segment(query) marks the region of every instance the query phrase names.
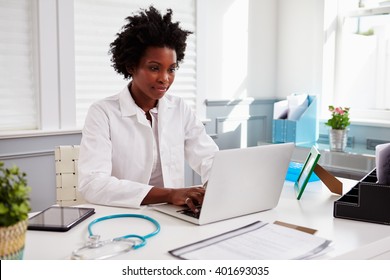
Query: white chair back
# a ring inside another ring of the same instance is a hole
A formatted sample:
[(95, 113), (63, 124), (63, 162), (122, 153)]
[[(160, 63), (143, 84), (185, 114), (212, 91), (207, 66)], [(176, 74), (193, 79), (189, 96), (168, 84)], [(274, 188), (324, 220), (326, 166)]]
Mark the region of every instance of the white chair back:
[(56, 181), (56, 196), (57, 204), (61, 206), (69, 206), (86, 203), (77, 189), (78, 183), (78, 165), (79, 149), (79, 145), (65, 145), (55, 147), (55, 159)]

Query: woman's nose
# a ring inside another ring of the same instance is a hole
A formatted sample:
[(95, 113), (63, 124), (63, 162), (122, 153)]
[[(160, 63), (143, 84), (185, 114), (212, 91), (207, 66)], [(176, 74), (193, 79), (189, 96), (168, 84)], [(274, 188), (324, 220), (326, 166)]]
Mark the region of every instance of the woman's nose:
[(159, 76), (159, 82), (164, 83), (170, 82), (169, 81), (169, 77), (168, 73), (164, 72), (162, 72)]

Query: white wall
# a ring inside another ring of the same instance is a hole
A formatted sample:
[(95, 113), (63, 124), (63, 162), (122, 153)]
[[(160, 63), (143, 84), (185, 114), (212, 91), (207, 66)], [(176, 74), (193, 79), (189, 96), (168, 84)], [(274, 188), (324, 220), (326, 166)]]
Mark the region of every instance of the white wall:
[(230, 99), (250, 97), (263, 99), (270, 98), (283, 98), (294, 92), (302, 92), (317, 94), (321, 93), (323, 32), (323, 12), (324, 0), (198, 0), (198, 13), (202, 15), (198, 24), (198, 65), (199, 93), (201, 102), (205, 99)]
[(226, 100), (249, 97), (260, 98), (271, 98), (275, 96), (276, 53), (277, 1), (271, 0), (198, 0), (198, 14), (203, 16), (199, 17), (198, 28), (198, 67), (199, 93), (201, 102), (205, 99), (222, 99)]
[(281, 98), (296, 92), (301, 93), (320, 94), (322, 87), (322, 64), (323, 42), (324, 31), (323, 26), (323, 15), (324, 5), (323, 0), (279, 0), (278, 19), (278, 38), (277, 51), (278, 55), (277, 68), (277, 88), (276, 96)]

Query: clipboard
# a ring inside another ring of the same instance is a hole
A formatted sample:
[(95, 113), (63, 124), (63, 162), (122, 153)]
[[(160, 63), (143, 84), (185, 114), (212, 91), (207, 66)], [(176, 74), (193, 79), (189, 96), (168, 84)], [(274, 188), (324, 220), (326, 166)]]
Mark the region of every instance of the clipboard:
[(169, 251), (170, 254), (180, 259), (195, 260), (219, 260), (223, 259), (228, 260), (258, 260), (263, 259), (265, 260), (310, 259), (326, 252), (332, 241), (306, 232), (302, 230), (297, 230), (289, 226), (282, 225), (275, 223), (273, 224), (260, 221), (254, 223), (199, 241)]

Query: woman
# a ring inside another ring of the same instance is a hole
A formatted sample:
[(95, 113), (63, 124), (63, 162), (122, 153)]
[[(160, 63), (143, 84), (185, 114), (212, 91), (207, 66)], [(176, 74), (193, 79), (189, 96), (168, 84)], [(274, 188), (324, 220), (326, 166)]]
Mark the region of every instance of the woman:
[(196, 205), (202, 204), (205, 189), (200, 186), (184, 187), (184, 166), (186, 160), (191, 168), (201, 175), (203, 183), (207, 181), (213, 158), (219, 148), (206, 133), (203, 125), (188, 106), (180, 98), (166, 95), (174, 80), (179, 63), (183, 60), (187, 37), (191, 32), (182, 30), (177, 23), (172, 23), (172, 11), (168, 10), (164, 16), (153, 7), (127, 18), (128, 22), (110, 45), (111, 49), (113, 68), (131, 82), (118, 94), (94, 103), (89, 110), (86, 119), (80, 147), (79, 164), (79, 190), (87, 201), (93, 203), (117, 206), (137, 207), (141, 205), (167, 202), (177, 205), (187, 204), (193, 211), (197, 212)]

